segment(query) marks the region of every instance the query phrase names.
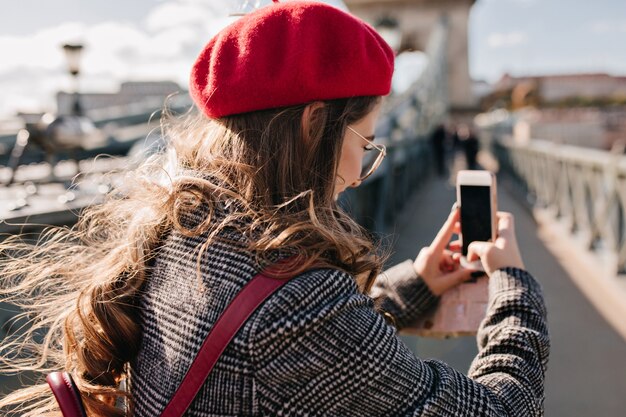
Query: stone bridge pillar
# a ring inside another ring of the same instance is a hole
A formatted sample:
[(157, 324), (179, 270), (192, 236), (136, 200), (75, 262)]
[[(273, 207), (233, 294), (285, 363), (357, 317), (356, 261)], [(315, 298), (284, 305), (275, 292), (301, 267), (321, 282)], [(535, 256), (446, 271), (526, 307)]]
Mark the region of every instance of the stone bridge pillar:
[(447, 64), (448, 74), (448, 100), (452, 111), (471, 109), (477, 104), (472, 94), (468, 58), (468, 22), (470, 9), (476, 0), (344, 0), (350, 11), (374, 26), (384, 20), (396, 21), (402, 33), (402, 40), (399, 53), (405, 50), (425, 50), (430, 34), (433, 28), (443, 16), (447, 17), (449, 29), (447, 51), (448, 60)]

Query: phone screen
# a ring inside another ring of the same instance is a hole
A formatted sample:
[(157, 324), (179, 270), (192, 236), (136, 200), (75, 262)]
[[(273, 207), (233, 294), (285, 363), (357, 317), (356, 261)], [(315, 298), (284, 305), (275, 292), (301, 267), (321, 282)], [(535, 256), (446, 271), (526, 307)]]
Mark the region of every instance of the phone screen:
[(491, 213), (491, 207), (490, 186), (476, 186), (460, 185), (461, 207), (461, 211), (460, 216), (462, 240), (463, 244), (462, 253), (465, 257), (468, 252), (468, 247), (471, 242), (476, 241), (487, 241), (492, 238)]

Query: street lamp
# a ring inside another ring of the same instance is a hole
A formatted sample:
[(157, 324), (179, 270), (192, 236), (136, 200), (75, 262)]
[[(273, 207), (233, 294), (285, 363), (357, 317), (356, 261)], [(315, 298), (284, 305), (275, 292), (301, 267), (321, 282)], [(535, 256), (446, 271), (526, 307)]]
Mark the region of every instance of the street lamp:
[(80, 56), (84, 45), (76, 44), (66, 44), (62, 46), (66, 54), (68, 65), (68, 69), (74, 80), (74, 100), (72, 104), (72, 110), (70, 115), (62, 114), (56, 117), (49, 114), (43, 115), (22, 115), (26, 126), (18, 135), (8, 165), (11, 169), (12, 173), (8, 186), (15, 181), (15, 172), (19, 166), (26, 147), (32, 142), (45, 152), (45, 158), (51, 167), (50, 180), (56, 180), (54, 169), (60, 153), (69, 153), (69, 158), (76, 160), (77, 172), (79, 167), (77, 152), (86, 148), (94, 148), (105, 144), (106, 138), (102, 131), (96, 128), (93, 122), (87, 117), (83, 115), (78, 86), (78, 78), (80, 71)]
[(63, 48), (65, 52), (68, 64), (68, 69), (74, 80), (74, 101), (72, 109), (72, 114), (78, 116), (82, 116), (82, 109), (79, 97), (79, 86), (78, 79), (80, 67), (80, 61), (81, 53), (83, 49), (83, 45), (79, 44), (64, 44)]

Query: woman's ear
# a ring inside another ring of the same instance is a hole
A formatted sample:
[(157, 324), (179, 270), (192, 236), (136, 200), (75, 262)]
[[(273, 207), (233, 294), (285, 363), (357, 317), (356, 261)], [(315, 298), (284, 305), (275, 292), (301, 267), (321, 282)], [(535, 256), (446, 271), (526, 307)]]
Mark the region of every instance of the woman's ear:
[(316, 101), (308, 104), (303, 110), (301, 123), (303, 136), (307, 141), (311, 136), (311, 132), (312, 128), (315, 124), (315, 119), (317, 115), (319, 110), (325, 107), (324, 103), (320, 101)]

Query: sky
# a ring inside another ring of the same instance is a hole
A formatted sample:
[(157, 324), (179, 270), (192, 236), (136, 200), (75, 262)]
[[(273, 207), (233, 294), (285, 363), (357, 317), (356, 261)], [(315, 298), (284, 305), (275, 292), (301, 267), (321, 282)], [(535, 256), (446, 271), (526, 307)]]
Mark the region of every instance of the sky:
[[(86, 45), (81, 64), (80, 89), (91, 92), (113, 92), (123, 80), (173, 80), (185, 87), (191, 64), (205, 42), (218, 30), (232, 20), (226, 15), (242, 5), (240, 0), (114, 0), (100, 1), (78, 0), (0, 0), (0, 117), (18, 111), (53, 111), (54, 93), (59, 90), (71, 91), (73, 85), (67, 71), (65, 57), (60, 47), (63, 43), (80, 42)], [(469, 44), (470, 74), (472, 78), (494, 82), (505, 72), (516, 75), (591, 72), (605, 72), (626, 76), (626, 0), (599, 0), (574, 2), (570, 0), (477, 0), (471, 11), (469, 25)]]
[(470, 72), (474, 79), (496, 80), (505, 72), (517, 75), (555, 74), (587, 72), (605, 72), (616, 75), (626, 75), (626, 0), (478, 0), (471, 10), (469, 35)]

